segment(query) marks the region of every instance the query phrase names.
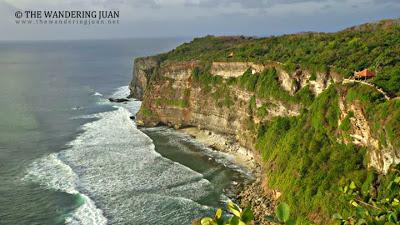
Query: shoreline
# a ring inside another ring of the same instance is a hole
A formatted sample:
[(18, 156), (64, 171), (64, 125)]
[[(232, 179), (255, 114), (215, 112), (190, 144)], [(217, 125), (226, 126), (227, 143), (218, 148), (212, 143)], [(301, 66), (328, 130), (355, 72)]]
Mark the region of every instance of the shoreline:
[(226, 153), (233, 156), (233, 163), (244, 168), (250, 172), (256, 179), (259, 174), (261, 170), (260, 165), (257, 161), (252, 151), (241, 146), (234, 140), (228, 136), (219, 134), (212, 131), (208, 130), (199, 129), (195, 127), (189, 127), (187, 128), (174, 129), (178, 132), (183, 133), (192, 137), (193, 139), (202, 144), (217, 151)]
[(242, 208), (249, 207), (251, 208), (255, 217), (256, 224), (261, 225), (271, 224), (264, 219), (265, 215), (270, 214), (274, 214), (274, 210), (276, 205), (276, 201), (279, 197), (280, 193), (276, 191), (272, 191), (267, 188), (267, 183), (262, 177), (263, 168), (260, 162), (260, 157), (254, 154), (252, 151), (241, 146), (234, 140), (234, 138), (227, 135), (220, 134), (207, 130), (194, 127), (190, 127), (186, 128), (174, 129), (178, 132), (191, 136), (192, 138), (200, 143), (217, 151), (223, 152), (233, 156), (234, 161), (232, 162), (248, 170), (255, 179), (249, 183), (243, 183), (236, 186), (234, 191), (236, 203), (240, 205)]

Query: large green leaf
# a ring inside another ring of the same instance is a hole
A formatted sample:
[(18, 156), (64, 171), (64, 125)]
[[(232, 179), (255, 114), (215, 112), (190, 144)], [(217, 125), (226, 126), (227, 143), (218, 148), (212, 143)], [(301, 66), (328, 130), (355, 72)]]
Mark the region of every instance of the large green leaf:
[(275, 212), (277, 217), (280, 222), (284, 222), (284, 223), (288, 221), (289, 220), (290, 212), (289, 206), (285, 203), (280, 203), (276, 209)]
[(239, 225), (239, 221), (240, 221), (239, 217), (235, 216), (234, 216), (230, 219), (229, 224), (230, 225)]
[(252, 211), (251, 209), (247, 207), (248, 208), (245, 208), (242, 214), (241, 219), (244, 223), (248, 223), (254, 220), (254, 216)]
[(398, 221), (396, 213), (393, 212), (389, 214), (388, 217), (388, 221), (393, 223), (397, 223)]

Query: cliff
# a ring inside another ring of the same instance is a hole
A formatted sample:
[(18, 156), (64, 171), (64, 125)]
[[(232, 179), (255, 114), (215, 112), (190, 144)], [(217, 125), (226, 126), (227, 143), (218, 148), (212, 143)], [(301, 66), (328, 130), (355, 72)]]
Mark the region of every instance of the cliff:
[[(311, 221), (318, 224), (326, 224), (331, 222), (331, 215), (336, 212), (349, 213), (349, 207), (338, 191), (340, 186), (351, 180), (361, 186), (377, 188), (381, 176), (390, 172), (400, 161), (400, 103), (397, 92), (400, 88), (398, 83), (393, 86), (390, 80), (399, 75), (391, 75), (390, 71), (396, 71), (400, 66), (399, 61), (391, 61), (386, 68), (381, 68), (377, 77), (368, 85), (352, 80), (346, 72), (346, 68), (337, 66), (334, 62), (331, 66), (311, 66), (303, 61), (279, 63), (272, 55), (268, 59), (252, 56), (240, 61), (244, 56), (235, 50), (236, 46), (249, 49), (253, 52), (263, 51), (264, 47), (254, 50), (254, 42), (268, 43), (272, 42), (279, 46), (279, 40), (286, 41), (287, 36), (260, 40), (232, 37), (195, 39), (192, 43), (184, 44), (171, 52), (156, 56), (136, 59), (134, 67), (134, 78), (131, 84), (131, 96), (144, 100), (137, 116), (137, 124), (144, 126), (166, 125), (177, 128), (193, 126), (233, 137), (239, 144), (261, 155), (264, 169), (264, 182), (269, 189), (282, 193), (280, 200), (285, 201), (296, 211), (296, 215), (303, 221)], [(371, 30), (366, 27), (362, 29), (350, 29), (338, 34), (341, 38), (346, 34), (352, 40), (363, 37), (357, 35)], [(374, 26), (374, 31), (393, 33), (400, 31), (397, 27), (392, 30), (386, 30), (388, 24), (384, 22), (383, 31)], [(306, 38), (330, 37), (329, 34), (307, 34)], [(304, 39), (304, 33), (289, 39)], [(191, 55), (194, 50), (199, 54)], [(281, 51), (286, 52), (281, 45)]]
[(130, 96), (133, 97), (137, 98), (138, 100), (142, 100), (143, 98), (144, 90), (145, 90), (150, 79), (155, 70), (158, 66), (158, 61), (157, 57), (145, 57), (143, 58), (139, 58), (135, 59), (134, 63), (133, 72), (134, 76), (129, 86), (131, 92)]
[[(143, 82), (135, 82), (134, 90), (146, 90), (142, 108), (137, 118), (138, 125), (153, 126), (162, 124), (178, 128), (182, 127), (193, 126), (235, 136), (238, 142), (251, 149), (255, 149), (255, 135), (248, 130), (250, 117), (256, 123), (276, 117), (285, 116), (298, 116), (303, 106), (297, 102), (271, 98), (260, 98), (254, 97), (254, 93), (235, 85), (228, 85), (229, 79), (239, 77), (249, 70), (255, 76), (265, 70), (277, 68), (277, 77), (283, 89), (290, 93), (295, 93), (302, 87), (309, 85), (311, 90), (316, 94), (327, 88), (331, 81), (341, 79), (336, 76), (333, 78), (330, 74), (318, 73), (315, 81), (310, 81), (310, 73), (299, 69), (290, 75), (282, 69), (272, 64), (258, 64), (242, 62), (212, 62), (209, 69), (210, 74), (201, 74), (211, 79), (220, 80), (213, 84), (208, 84), (192, 76), (193, 70), (206, 67), (195, 61), (169, 63), (159, 66), (155, 64), (154, 68), (149, 68), (148, 60), (153, 61), (151, 58), (136, 61), (135, 68), (145, 68), (149, 71), (159, 71), (151, 81), (150, 88), (142, 87)], [(145, 81), (153, 75), (139, 69), (136, 77), (138, 81)], [(251, 108), (251, 102), (255, 103), (254, 113)], [(256, 113), (257, 110), (261, 111), (265, 109), (265, 113)]]
[[(236, 85), (228, 85), (229, 79), (241, 77), (247, 70), (251, 71), (251, 75), (257, 76), (266, 69), (275, 69), (277, 73), (277, 80), (281, 89), (287, 92), (288, 96), (295, 98), (296, 94), (301, 92), (303, 88), (317, 96), (332, 84), (337, 84), (338, 88), (346, 85), (342, 83), (343, 77), (336, 73), (316, 73), (315, 80), (310, 80), (312, 74), (308, 71), (299, 69), (289, 74), (277, 64), (258, 64), (243, 62), (212, 62), (209, 71), (210, 79), (222, 77), (218, 84), (206, 86), (192, 76), (193, 71), (203, 66), (198, 62), (194, 61), (169, 63), (161, 66), (151, 57), (135, 60), (135, 71), (136, 77), (131, 88), (133, 95), (140, 99), (143, 95), (143, 90), (147, 90), (142, 108), (137, 117), (138, 124), (145, 126), (168, 125), (176, 128), (193, 126), (235, 136), (238, 142), (251, 149), (255, 149), (255, 137), (249, 129), (249, 123), (259, 124), (277, 117), (283, 117), (298, 116), (303, 109), (308, 106), (298, 101), (270, 97), (266, 98), (256, 96), (254, 92)], [(384, 141), (389, 144), (383, 149), (379, 142), (373, 135), (369, 123), (364, 114), (365, 109), (359, 102), (346, 103), (342, 96), (338, 102), (340, 109), (340, 118), (338, 122), (338, 128), (351, 111), (353, 116), (350, 118), (351, 130), (349, 134), (350, 140), (346, 139), (337, 141), (350, 142), (376, 150), (382, 150), (380, 154), (375, 150), (370, 154), (369, 165), (381, 172), (386, 173), (391, 165), (399, 163), (398, 150), (394, 148), (390, 142)], [(150, 88), (146, 89), (149, 79), (153, 76), (157, 76), (151, 82)], [(338, 95), (345, 95), (344, 90)], [(159, 71), (157, 75), (153, 73)]]

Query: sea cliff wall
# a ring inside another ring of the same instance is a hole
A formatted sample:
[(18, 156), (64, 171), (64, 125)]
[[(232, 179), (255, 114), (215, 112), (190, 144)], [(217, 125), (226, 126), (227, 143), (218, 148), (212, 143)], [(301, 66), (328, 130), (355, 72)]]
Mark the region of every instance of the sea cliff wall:
[[(223, 87), (223, 96), (217, 96), (220, 87), (209, 87), (208, 91), (191, 76), (194, 69), (201, 66), (199, 62), (193, 61), (177, 62), (158, 65), (155, 59), (149, 57), (135, 60), (135, 77), (131, 84), (132, 96), (143, 100), (143, 106), (137, 117), (138, 124), (145, 126), (154, 126), (162, 124), (178, 128), (192, 126), (234, 136), (239, 143), (248, 148), (255, 149), (255, 134), (250, 131), (249, 127), (253, 122), (257, 123), (277, 117), (298, 115), (303, 106), (296, 102), (284, 102), (278, 99), (268, 99), (256, 98), (253, 93), (237, 86)], [(222, 77), (224, 83), (230, 78), (236, 78), (242, 76), (248, 69), (255, 76), (267, 68), (277, 67), (279, 82), (284, 89), (293, 94), (308, 84), (317, 95), (337, 78), (324, 73), (318, 73), (316, 80), (310, 81), (310, 73), (299, 69), (290, 74), (286, 72), (275, 64), (259, 64), (243, 62), (212, 62), (209, 75)], [(264, 106), (266, 112), (261, 115), (251, 111), (250, 106), (251, 99), (255, 100), (256, 110)], [(155, 79), (149, 80), (153, 75)], [(153, 74), (156, 70), (159, 74)]]
[(159, 64), (157, 57), (143, 57), (141, 58), (137, 58), (134, 60), (133, 69), (133, 78), (129, 86), (131, 92), (130, 96), (135, 98), (139, 100), (143, 100), (144, 90), (145, 90), (150, 79), (156, 68), (158, 68), (158, 62)]
[[(193, 78), (193, 72), (196, 68), (205, 67), (198, 61), (185, 61), (160, 64), (157, 57), (136, 58), (134, 66), (134, 77), (130, 85), (131, 95), (139, 100), (143, 100), (142, 107), (137, 116), (138, 124), (144, 126), (156, 126), (162, 124), (177, 128), (192, 126), (213, 131), (232, 136), (244, 147), (255, 150), (256, 136), (254, 126), (277, 117), (292, 117), (297, 116), (308, 106), (298, 101), (289, 101), (271, 97), (258, 97), (254, 92), (236, 85), (226, 85), (230, 78), (240, 78), (248, 69), (253, 76), (257, 76), (266, 69), (273, 68), (277, 71), (277, 81), (282, 89), (289, 95), (293, 96), (305, 89), (310, 90), (316, 97), (333, 84), (342, 85), (343, 78), (340, 74), (333, 72), (311, 72), (307, 70), (298, 68), (291, 72), (286, 71), (279, 63), (258, 64), (247, 62), (212, 62), (209, 66), (209, 76), (222, 78), (219, 85), (203, 84)], [(349, 136), (351, 140), (338, 137), (338, 141), (367, 147), (372, 150), (369, 153), (369, 166), (373, 167), (385, 174), (391, 165), (399, 163), (399, 150), (388, 140), (383, 148), (375, 138), (370, 128), (371, 124), (364, 116), (365, 107), (358, 103), (347, 103), (341, 98), (338, 102), (341, 112), (338, 127), (350, 110), (354, 116), (351, 120), (351, 130)], [(340, 89), (345, 95), (346, 90)]]
[[(396, 165), (400, 163), (400, 142), (398, 138), (400, 123), (400, 104), (398, 99), (387, 100), (381, 93), (372, 86), (345, 82), (341, 74), (331, 71), (323, 72), (304, 69), (299, 66), (289, 69), (278, 63), (270, 63), (260, 64), (244, 62), (203, 62), (195, 60), (183, 61), (161, 61), (156, 57), (148, 57), (135, 60), (134, 78), (130, 87), (132, 96), (143, 101), (136, 118), (137, 125), (149, 127), (163, 125), (176, 128), (195, 127), (225, 136), (252, 151), (262, 165), (262, 174), (258, 183), (261, 191), (249, 191), (253, 193), (264, 193), (272, 199), (292, 200), (294, 195), (301, 193), (304, 203), (296, 208), (297, 203), (292, 203), (292, 207), (298, 211), (298, 215), (316, 224), (329, 224), (333, 213), (341, 210), (347, 202), (338, 203), (333, 200), (339, 197), (338, 189), (343, 179), (366, 179), (368, 173), (386, 174)], [(321, 187), (336, 198), (325, 198), (315, 194)], [(256, 201), (251, 201), (255, 194), (246, 197), (253, 208), (264, 208)], [(312, 208), (312, 203), (325, 206), (318, 209)], [(263, 215), (266, 211), (259, 211), (257, 215)], [(328, 208), (334, 202), (336, 206)], [(249, 190), (255, 189), (254, 184)], [(373, 182), (368, 179), (364, 182)], [(295, 182), (290, 185), (285, 184)]]

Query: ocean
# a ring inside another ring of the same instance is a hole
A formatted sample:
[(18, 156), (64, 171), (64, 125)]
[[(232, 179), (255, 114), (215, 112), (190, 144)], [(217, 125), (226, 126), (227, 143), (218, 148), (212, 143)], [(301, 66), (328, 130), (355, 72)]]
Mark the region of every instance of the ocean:
[(112, 40), (10, 42), (0, 42), (0, 225), (50, 224), (80, 224), (84, 225), (121, 224), (145, 225), (152, 224), (190, 224), (193, 219), (210, 214), (228, 200), (227, 191), (233, 183), (242, 182), (248, 178), (241, 168), (231, 163), (232, 159), (228, 156), (214, 151), (198, 143), (188, 136), (165, 127), (138, 129), (134, 121), (129, 118), (140, 109), (140, 101), (132, 100), (126, 103), (110, 103), (107, 97), (126, 97), (129, 93), (127, 86), (132, 78), (133, 58), (167, 51), (188, 40), (177, 38), (163, 39), (134, 39)]

